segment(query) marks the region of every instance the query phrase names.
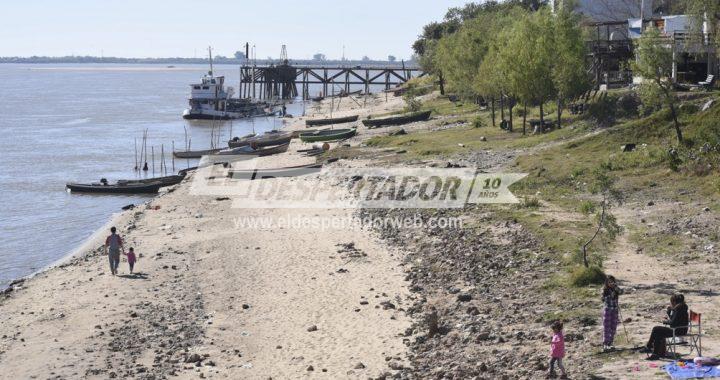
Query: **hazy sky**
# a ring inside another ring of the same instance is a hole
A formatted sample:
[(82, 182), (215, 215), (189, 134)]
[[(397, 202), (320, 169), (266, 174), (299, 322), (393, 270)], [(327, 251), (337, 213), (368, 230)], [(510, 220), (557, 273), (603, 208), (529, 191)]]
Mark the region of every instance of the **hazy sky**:
[(340, 58), (345, 44), (347, 58), (359, 58), (365, 55), (383, 60), (390, 54), (405, 59), (412, 54), (410, 46), (426, 23), (443, 18), (446, 8), (463, 5), (468, 0), (358, 0), (354, 1), (328, 0), (285, 1), (271, 0), (0, 0), (0, 56), (63, 55), (97, 55), (131, 57), (182, 57), (204, 56), (208, 45), (212, 46), (217, 54), (230, 56), (247, 42), (257, 47), (257, 57), (278, 56), (282, 44), (286, 44), (290, 58), (310, 58), (314, 53), (321, 52), (332, 58)]

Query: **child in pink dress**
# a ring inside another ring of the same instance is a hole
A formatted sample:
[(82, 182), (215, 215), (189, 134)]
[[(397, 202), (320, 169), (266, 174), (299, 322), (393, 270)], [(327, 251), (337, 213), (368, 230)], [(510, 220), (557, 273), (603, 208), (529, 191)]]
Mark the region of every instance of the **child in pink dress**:
[(565, 355), (563, 328), (563, 323), (560, 321), (555, 321), (551, 326), (553, 333), (551, 348), (551, 358), (547, 378), (556, 378), (555, 368), (554, 367), (556, 362), (561, 372), (560, 379), (567, 379), (567, 375), (564, 367), (562, 361)]
[(125, 253), (129, 266), (130, 274), (134, 273), (133, 272), (134, 265), (137, 260), (133, 247), (130, 247), (128, 252)]

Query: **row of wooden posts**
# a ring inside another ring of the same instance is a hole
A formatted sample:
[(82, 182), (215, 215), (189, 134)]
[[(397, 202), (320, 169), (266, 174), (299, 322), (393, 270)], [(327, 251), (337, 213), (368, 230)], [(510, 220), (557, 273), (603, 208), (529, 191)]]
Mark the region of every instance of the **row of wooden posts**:
[[(344, 92), (350, 93), (350, 85), (363, 85), (364, 93), (369, 93), (372, 85), (382, 86), (386, 89), (403, 84), (414, 77), (419, 77), (425, 75), (419, 68), (395, 68), (371, 67), (365, 68), (357, 67), (353, 68), (339, 67), (281, 67), (283, 76), (278, 74), (278, 67), (252, 66), (240, 66), (240, 96), (244, 98), (265, 99), (279, 98), (286, 99), (293, 98), (301, 94), (303, 99), (311, 99), (309, 88), (311, 84), (322, 84), (322, 94), (327, 96), (330, 85), (339, 84)], [(297, 84), (301, 85), (300, 93), (298, 91)]]

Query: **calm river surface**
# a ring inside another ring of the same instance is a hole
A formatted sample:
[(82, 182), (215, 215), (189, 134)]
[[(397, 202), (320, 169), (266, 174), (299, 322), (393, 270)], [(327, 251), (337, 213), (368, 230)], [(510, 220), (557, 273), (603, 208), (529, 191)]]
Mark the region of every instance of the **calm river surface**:
[[(0, 289), (12, 279), (30, 274), (49, 265), (70, 253), (124, 205), (141, 202), (148, 198), (140, 196), (101, 196), (70, 194), (63, 188), (67, 181), (90, 182), (105, 177), (111, 181), (135, 177), (134, 141), (141, 138), (144, 130), (148, 130), (148, 146), (155, 146), (156, 162), (163, 143), (168, 167), (172, 169), (170, 155), (173, 140), (179, 150), (185, 145), (185, 126), (190, 136), (193, 150), (209, 147), (213, 121), (187, 122), (180, 116), (187, 103), (190, 83), (198, 82), (208, 67), (197, 65), (178, 65), (174, 68), (158, 65), (114, 65), (110, 64), (26, 65), (0, 64), (0, 149), (3, 159), (0, 175)], [(232, 122), (233, 135), (243, 135), (255, 130), (259, 132), (282, 127), (281, 120), (273, 117)], [(238, 66), (215, 65), (215, 75), (226, 75), (226, 85), (238, 88)], [(215, 124), (222, 134), (222, 142), (227, 141), (231, 127), (229, 122)], [(302, 102), (288, 105), (288, 113), (299, 115), (303, 112)], [(177, 159), (174, 169), (178, 170), (194, 163)]]

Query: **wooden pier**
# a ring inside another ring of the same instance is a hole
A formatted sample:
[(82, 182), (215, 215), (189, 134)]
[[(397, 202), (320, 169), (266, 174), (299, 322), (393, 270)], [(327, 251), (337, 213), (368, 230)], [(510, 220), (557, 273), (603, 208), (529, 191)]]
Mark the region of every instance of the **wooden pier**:
[(315, 95), (309, 93), (311, 84), (317, 84), (322, 85), (322, 96), (328, 96), (332, 94), (350, 93), (351, 85), (363, 85), (364, 94), (370, 93), (370, 86), (383, 86), (385, 90), (402, 84), (413, 78), (422, 76), (426, 74), (418, 67), (400, 67), (396, 66), (380, 67), (368, 67), (294, 66), (287, 64), (282, 65), (256, 66), (245, 65), (240, 67), (240, 82), (239, 95), (244, 98), (271, 99), (275, 98), (288, 99), (302, 95), (303, 99), (308, 99)]

